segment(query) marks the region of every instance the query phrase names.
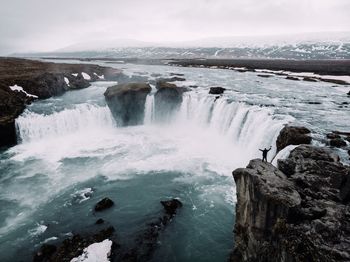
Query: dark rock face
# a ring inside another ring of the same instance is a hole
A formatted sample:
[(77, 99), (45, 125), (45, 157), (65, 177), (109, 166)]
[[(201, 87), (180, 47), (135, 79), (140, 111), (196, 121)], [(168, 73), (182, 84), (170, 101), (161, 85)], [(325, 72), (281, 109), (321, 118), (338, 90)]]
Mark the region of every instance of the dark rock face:
[(233, 174), (237, 188), (237, 195), (235, 235), (235, 248), (230, 261), (285, 261), (289, 262), (300, 261), (349, 261), (350, 257), (350, 215), (349, 210), (350, 192), (350, 168), (341, 164), (338, 157), (329, 150), (324, 148), (319, 148), (307, 145), (302, 145), (293, 150), (287, 159), (278, 161), (278, 169), (270, 164), (257, 160), (252, 160), (246, 168), (234, 170)]
[(317, 82), (317, 79), (309, 77), (304, 77), (303, 79), (304, 81), (313, 82)]
[(112, 113), (118, 124), (125, 126), (130, 125), (137, 125), (143, 123), (144, 115), (144, 111), (145, 103), (147, 95), (151, 92), (151, 88), (149, 84), (145, 83), (129, 83), (127, 84), (119, 84), (115, 86), (109, 87), (104, 94), (105, 98), (110, 109)]
[(300, 79), (296, 77), (291, 76), (287, 76), (286, 79), (290, 80), (299, 81)]
[(333, 133), (329, 133), (325, 136), (329, 139), (336, 139), (341, 138), (340, 135)]
[(94, 223), (97, 225), (103, 224), (105, 221), (101, 218), (100, 218)]
[(175, 215), (178, 208), (182, 207), (182, 203), (177, 199), (173, 199), (171, 200), (165, 201), (161, 201), (161, 203), (163, 206), (165, 210), (167, 215), (173, 216)]
[(337, 147), (342, 147), (346, 146), (346, 142), (341, 138), (333, 138), (335, 139), (331, 139), (329, 142), (330, 146)]
[(179, 108), (181, 104), (183, 99), (182, 96), (183, 92), (187, 90), (184, 88), (179, 87), (174, 84), (169, 83), (161, 81), (158, 81), (156, 84), (157, 91), (155, 94), (155, 116), (157, 120), (167, 120), (173, 113), (175, 111)]
[(147, 224), (146, 228), (136, 239), (135, 243), (135, 247), (129, 250), (121, 256), (122, 257), (117, 260), (120, 261), (134, 262), (141, 261), (148, 261), (150, 260), (158, 245), (158, 239), (162, 231), (164, 231), (167, 225), (169, 224), (176, 214), (178, 209), (182, 207), (182, 203), (177, 199), (173, 199), (166, 201), (160, 201), (164, 208), (165, 214), (153, 222)]
[[(81, 255), (83, 251), (83, 249), (94, 243), (100, 242), (111, 237), (115, 231), (113, 227), (109, 227), (95, 234), (86, 236), (76, 235), (70, 238), (64, 240), (61, 245), (57, 247), (53, 245), (43, 245), (40, 249), (34, 256), (33, 261), (36, 262), (42, 262), (46, 261), (55, 262), (68, 262), (72, 259)], [(112, 244), (116, 245), (115, 243)]]
[(218, 94), (216, 95), (220, 94), (223, 94), (226, 89), (221, 87), (211, 87), (209, 93), (210, 94)]
[(276, 142), (277, 149), (277, 153), (278, 152), (284, 148), (289, 145), (310, 144), (312, 139), (309, 135), (310, 134), (310, 130), (304, 127), (290, 126), (286, 126), (281, 130)]
[(100, 200), (95, 206), (94, 210), (97, 212), (102, 211), (106, 209), (111, 208), (114, 204), (114, 203), (111, 199), (107, 198), (103, 198), (105, 199)]

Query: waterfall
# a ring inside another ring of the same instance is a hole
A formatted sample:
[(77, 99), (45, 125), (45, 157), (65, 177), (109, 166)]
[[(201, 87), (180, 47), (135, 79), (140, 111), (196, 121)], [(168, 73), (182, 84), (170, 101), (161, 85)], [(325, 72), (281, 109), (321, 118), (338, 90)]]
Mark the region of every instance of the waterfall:
[(33, 112), (27, 111), (16, 119), (16, 125), (20, 140), (24, 143), (39, 140), (44, 138), (60, 136), (78, 132), (83, 132), (105, 128), (112, 128), (115, 124), (110, 111), (106, 106), (102, 107), (90, 104), (79, 104), (72, 109), (68, 109), (48, 115), (38, 114)]
[(154, 95), (147, 95), (145, 104), (144, 115), (144, 124), (147, 125), (152, 123), (154, 119), (155, 104), (154, 101)]
[[(267, 147), (272, 146), (272, 151), (270, 154), (271, 158), (275, 152), (275, 141), (283, 125), (292, 120), (292, 118), (287, 116), (280, 118), (275, 117), (272, 109), (264, 108), (239, 102), (231, 102), (223, 97), (217, 99), (213, 96), (202, 95), (194, 93), (185, 93), (183, 97), (183, 101), (177, 113), (172, 119), (174, 119), (172, 124), (184, 126), (194, 125), (209, 129), (232, 142), (234, 146), (241, 148), (248, 152), (258, 152), (257, 148)], [(154, 120), (154, 95), (148, 95), (145, 106), (145, 125), (152, 123)]]

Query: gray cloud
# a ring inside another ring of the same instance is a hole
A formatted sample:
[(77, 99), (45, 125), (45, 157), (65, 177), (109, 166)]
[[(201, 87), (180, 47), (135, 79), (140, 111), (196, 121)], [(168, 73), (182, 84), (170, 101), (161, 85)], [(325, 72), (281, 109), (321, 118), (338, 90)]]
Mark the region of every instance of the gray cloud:
[(7, 0), (2, 5), (0, 11), (0, 54), (12, 52), (22, 52), (34, 50), (45, 51), (57, 49), (78, 42), (94, 40), (105, 38), (130, 38), (147, 41), (180, 41), (212, 36), (221, 36), (279, 34), (319, 31), (347, 31), (350, 27), (350, 1), (346, 0), (215, 0), (179, 0), (175, 1), (159, 0), (130, 0), (126, 1), (114, 0), (95, 1), (91, 0), (30, 0)]

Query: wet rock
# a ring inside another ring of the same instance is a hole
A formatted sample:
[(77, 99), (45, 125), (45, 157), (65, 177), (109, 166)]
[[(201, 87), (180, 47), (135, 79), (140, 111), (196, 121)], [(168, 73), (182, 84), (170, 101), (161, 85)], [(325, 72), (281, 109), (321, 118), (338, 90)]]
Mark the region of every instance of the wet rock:
[(83, 75), (79, 73), (77, 76), (70, 74), (65, 75), (65, 76), (69, 81), (69, 89), (75, 90), (76, 89), (81, 89), (89, 87), (90, 85), (89, 81), (83, 78), (85, 77), (81, 76)]
[(339, 138), (333, 138), (335, 139), (331, 139), (329, 142), (330, 146), (337, 147), (342, 147), (346, 146), (346, 142), (343, 139)]
[(269, 78), (273, 76), (274, 75), (266, 74), (259, 74), (257, 75), (258, 77)]
[(110, 87), (109, 86), (104, 94), (106, 101), (112, 113), (118, 124), (123, 126), (134, 125), (142, 124), (144, 117), (144, 108), (147, 95), (151, 92), (151, 86), (146, 83), (129, 83), (127, 84), (119, 84), (115, 86)]
[[(63, 262), (67, 261), (68, 262), (72, 259), (81, 255), (84, 249), (85, 248), (94, 243), (101, 242), (106, 239), (112, 237), (115, 230), (112, 226), (107, 228), (102, 230), (95, 234), (82, 236), (78, 234), (74, 235), (70, 238), (64, 240), (61, 244), (56, 247), (52, 245), (48, 248), (43, 245), (34, 257), (33, 261), (37, 262), (38, 261)], [(39, 254), (43, 247), (47, 250), (49, 250), (45, 252), (46, 256), (40, 256), (41, 260), (36, 260)], [(113, 241), (112, 249), (118, 245)]]
[(333, 83), (340, 85), (348, 85), (349, 83), (343, 80), (337, 79), (330, 79), (322, 78), (322, 81), (326, 82)]
[(209, 94), (223, 94), (226, 89), (221, 87), (211, 87), (209, 91)]
[[(350, 244), (347, 240), (350, 236), (350, 218), (348, 206), (350, 199), (350, 167), (342, 165), (339, 161), (339, 157), (329, 149), (316, 147), (308, 145), (302, 145), (293, 150), (287, 159), (278, 161), (278, 169), (270, 164), (257, 160), (252, 160), (246, 168), (234, 170), (233, 175), (236, 182), (237, 194), (235, 235), (235, 248), (230, 261), (347, 261), (350, 257)], [(273, 253), (273, 260), (270, 259)], [(288, 175), (283, 174), (287, 171)]]
[(55, 245), (45, 244), (44, 244), (40, 247), (39, 252), (38, 250), (34, 256), (33, 261), (34, 262), (40, 262), (49, 261), (50, 257), (56, 252), (57, 248)]
[(332, 131), (332, 133), (340, 135), (349, 136), (350, 136), (350, 132), (338, 131)]
[(287, 76), (286, 79), (290, 80), (299, 81), (300, 79), (296, 77), (291, 76)]
[(313, 82), (317, 82), (317, 79), (310, 77), (305, 77), (304, 76), (303, 81)]
[(94, 210), (97, 212), (102, 211), (106, 209), (111, 208), (114, 204), (114, 202), (110, 199), (106, 197), (106, 198), (103, 199), (96, 204)]
[(157, 82), (171, 82), (182, 81), (186, 81), (186, 79), (184, 78), (179, 77), (175, 76), (176, 77), (166, 78), (161, 78), (157, 79)]
[(304, 127), (292, 126), (285, 126), (280, 132), (276, 142), (277, 152), (278, 152), (284, 148), (289, 145), (310, 144), (312, 139), (309, 135), (311, 133), (310, 130)]
[(136, 239), (135, 243), (135, 247), (128, 250), (121, 255), (118, 261), (126, 261), (130, 262), (143, 261), (149, 261), (152, 257), (159, 243), (158, 244), (160, 234), (166, 229), (166, 227), (172, 220), (176, 214), (178, 209), (182, 207), (182, 203), (177, 199), (173, 199), (166, 201), (160, 201), (164, 208), (165, 214), (154, 221), (147, 224), (146, 228)]
[(161, 201), (161, 203), (163, 206), (165, 210), (167, 215), (173, 216), (175, 215), (178, 208), (182, 207), (182, 203), (177, 199), (173, 199), (171, 200), (165, 201)]
[(94, 223), (98, 225), (105, 223), (103, 222), (105, 221), (101, 218), (100, 218)]
[(170, 76), (184, 76), (184, 74), (180, 73), (170, 73)]
[(329, 139), (337, 139), (341, 138), (340, 135), (333, 133), (329, 133), (325, 136)]

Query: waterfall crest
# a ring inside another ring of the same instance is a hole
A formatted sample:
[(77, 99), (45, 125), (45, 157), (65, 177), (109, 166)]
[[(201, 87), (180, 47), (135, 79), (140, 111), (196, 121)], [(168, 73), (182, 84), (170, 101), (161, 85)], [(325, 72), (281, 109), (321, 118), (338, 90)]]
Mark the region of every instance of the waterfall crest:
[(109, 128), (114, 127), (115, 123), (110, 111), (108, 107), (104, 106), (105, 107), (89, 104), (79, 104), (72, 109), (68, 109), (48, 115), (38, 114), (33, 112), (27, 111), (16, 119), (16, 126), (19, 137), (23, 143), (39, 140), (44, 138), (61, 136), (77, 132), (83, 132), (89, 129)]

